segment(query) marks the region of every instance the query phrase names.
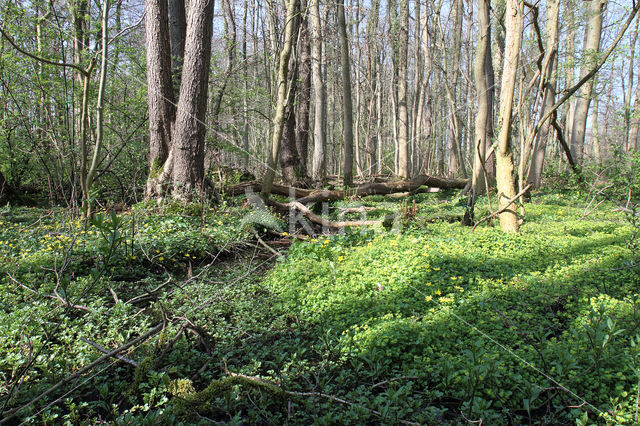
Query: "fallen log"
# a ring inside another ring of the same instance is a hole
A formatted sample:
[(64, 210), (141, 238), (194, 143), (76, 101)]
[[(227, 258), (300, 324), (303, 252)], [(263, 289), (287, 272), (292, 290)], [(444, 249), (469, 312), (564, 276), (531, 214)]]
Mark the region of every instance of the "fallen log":
[[(313, 190), (274, 184), (271, 193), (289, 197), (293, 195), (295, 200), (303, 204), (308, 204), (316, 202), (335, 201), (352, 196), (361, 197), (373, 195), (387, 195), (397, 193), (408, 193), (435, 192), (439, 189), (463, 189), (468, 185), (469, 179), (450, 179), (424, 175), (420, 175), (410, 180), (401, 180), (389, 182), (377, 182), (367, 183), (345, 190), (334, 189), (330, 190)], [(231, 196), (244, 194), (248, 190), (259, 193), (263, 184), (259, 181), (252, 181), (234, 185), (224, 188), (221, 192)]]
[[(225, 187), (220, 191), (225, 194), (231, 196), (243, 195), (248, 190), (256, 193), (260, 193), (262, 189), (262, 182), (257, 180), (237, 184)], [(310, 189), (298, 188), (277, 184), (273, 184), (272, 192), (270, 193), (289, 197), (292, 193), (295, 198), (298, 198), (304, 197), (315, 191)]]
[(286, 203), (280, 203), (272, 199), (267, 199), (266, 204), (282, 212), (288, 212), (292, 210), (297, 211), (313, 223), (328, 228), (336, 229), (354, 226), (354, 227), (372, 225), (378, 225), (384, 221), (373, 220), (351, 221), (342, 221), (336, 222), (328, 220), (314, 213), (307, 207), (303, 204), (297, 201), (293, 201)]
[(355, 196), (360, 197), (374, 195), (386, 195), (401, 192), (412, 192), (417, 190), (424, 185), (432, 188), (449, 189), (464, 189), (469, 179), (450, 179), (421, 175), (410, 180), (378, 183), (370, 183), (364, 184), (356, 188), (345, 190), (316, 190), (305, 196), (296, 200), (303, 204), (307, 204), (316, 202), (335, 201), (343, 199), (349, 196)]

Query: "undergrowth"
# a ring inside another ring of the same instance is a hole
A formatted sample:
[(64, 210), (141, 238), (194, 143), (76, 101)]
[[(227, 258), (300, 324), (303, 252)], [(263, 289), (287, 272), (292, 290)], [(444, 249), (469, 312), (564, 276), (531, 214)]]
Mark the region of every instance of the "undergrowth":
[[(112, 358), (75, 382), (20, 412), (19, 418), (36, 422), (196, 423), (225, 422), (233, 424), (462, 423), (481, 420), (487, 424), (528, 423), (636, 423), (640, 372), (640, 280), (633, 251), (636, 228), (607, 202), (583, 218), (588, 194), (557, 192), (533, 194), (520, 235), (504, 235), (499, 229), (483, 225), (474, 231), (453, 220), (463, 214), (466, 200), (446, 194), (422, 194), (398, 203), (379, 196), (335, 205), (342, 208), (360, 205), (377, 208), (370, 216), (382, 218), (403, 208), (412, 214), (397, 214), (393, 226), (353, 229), (339, 235), (319, 236), (296, 242), (277, 257), (253, 241), (262, 224), (247, 226), (247, 209), (231, 207), (205, 212), (152, 212), (143, 207), (120, 216), (120, 243), (111, 259), (103, 254), (108, 241), (98, 227), (64, 217), (64, 213), (11, 208), (1, 215), (0, 252), (2, 274), (0, 369), (2, 399), (13, 392), (6, 408), (18, 407), (102, 354), (87, 339), (112, 350), (161, 322), (164, 330), (126, 355), (137, 367)], [(70, 308), (51, 296), (56, 293), (88, 310)], [(488, 213), (486, 198), (477, 204), (476, 218)], [(25, 364), (34, 360), (28, 372), (22, 374)], [(345, 217), (335, 208), (333, 217)]]

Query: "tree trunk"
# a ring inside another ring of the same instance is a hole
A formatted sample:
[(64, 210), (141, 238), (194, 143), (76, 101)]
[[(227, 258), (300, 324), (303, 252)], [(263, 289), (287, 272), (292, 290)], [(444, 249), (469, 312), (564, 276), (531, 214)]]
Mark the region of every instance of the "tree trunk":
[(307, 0), (301, 0), (302, 21), (300, 31), (299, 85), (298, 96), (297, 111), (296, 134), (295, 138), (298, 155), (300, 159), (300, 169), (306, 181), (308, 175), (307, 168), (310, 115), (311, 93), (311, 48), (309, 30), (309, 24), (307, 8)]
[(368, 168), (367, 175), (371, 176), (375, 174), (377, 170), (377, 157), (376, 153), (378, 144), (377, 113), (377, 92), (381, 88), (377, 85), (378, 77), (378, 28), (380, 0), (372, 0), (371, 4), (370, 13), (367, 23), (368, 70), (368, 79), (370, 87), (369, 98), (367, 131), (367, 140)]
[(166, 0), (146, 0), (146, 29), (148, 94), (150, 140), (150, 173), (147, 183), (147, 198), (154, 197), (161, 199), (168, 194), (179, 200), (189, 200), (195, 191), (204, 192), (204, 141), (206, 129), (204, 123), (207, 102), (214, 3), (212, 0), (192, 0), (189, 5), (185, 51), (178, 104), (177, 109), (173, 107), (173, 86), (171, 76), (171, 55), (169, 39), (168, 8)]
[(312, 163), (312, 171), (313, 179), (316, 185), (322, 186), (326, 173), (326, 161), (325, 148), (326, 144), (325, 117), (325, 113), (326, 101), (324, 81), (322, 71), (322, 39), (321, 22), (319, 10), (319, 0), (311, 0), (310, 7), (310, 11), (312, 24), (311, 55), (311, 61), (314, 96), (315, 101), (314, 106), (314, 147)]
[(343, 173), (345, 186), (350, 187), (353, 183), (353, 113), (350, 68), (349, 48), (346, 27), (344, 7), (344, 0), (337, 0), (337, 19), (338, 29), (340, 37), (341, 54), (343, 109), (343, 125), (344, 155), (343, 160), (344, 168)]
[(408, 73), (407, 69), (408, 49), (409, 19), (409, 10), (408, 1), (400, 1), (400, 13), (398, 27), (398, 54), (397, 72), (398, 84), (397, 88), (398, 132), (398, 176), (404, 179), (408, 179), (410, 174), (409, 165), (409, 125), (407, 99)]
[[(587, 11), (587, 25), (585, 31), (585, 37), (582, 68), (581, 75), (584, 76), (593, 68), (593, 64), (597, 62), (596, 56), (599, 50), (601, 36), (603, 12), (607, 0), (592, 0), (588, 2)], [(572, 155), (578, 166), (583, 162), (586, 126), (590, 102), (594, 85), (593, 80), (589, 80), (582, 88), (576, 100), (575, 113), (570, 144)]]
[[(546, 44), (546, 49), (545, 56), (543, 60), (543, 67), (542, 74), (544, 95), (543, 96), (543, 107), (539, 116), (544, 117), (547, 112), (552, 108), (555, 102), (556, 88), (556, 75), (558, 62), (559, 16), (559, 6), (560, 0), (548, 0), (547, 5)], [(548, 123), (543, 123), (539, 133), (536, 137), (527, 182), (532, 184), (533, 188), (540, 188), (546, 148), (548, 137), (550, 131), (551, 123), (549, 118)]]
[[(499, 209), (505, 207), (512, 198), (516, 195), (513, 156), (511, 140), (511, 123), (513, 99), (519, 60), (523, 26), (522, 0), (507, 0), (507, 7), (505, 15), (505, 23), (506, 31), (504, 60), (500, 98), (500, 107), (496, 156), (497, 163), (496, 172), (499, 203)], [(519, 232), (519, 225), (516, 210), (511, 206), (499, 215), (500, 225), (504, 232)]]
[(165, 166), (171, 144), (172, 130), (175, 118), (175, 102), (171, 71), (171, 56), (167, 54), (170, 50), (167, 0), (146, 0), (146, 58), (148, 87), (149, 137), (149, 161), (150, 167), (146, 190), (146, 198), (160, 197), (164, 195), (158, 178)]
[(631, 115), (629, 132), (628, 141), (629, 146), (636, 150), (640, 148), (639, 144), (640, 144), (638, 137), (640, 126), (640, 80), (637, 84), (633, 109)]
[(168, 5), (171, 54), (173, 85), (177, 99), (177, 97), (181, 82), (181, 75), (184, 57), (184, 53), (186, 37), (186, 13), (184, 0), (169, 0)]
[(263, 196), (267, 197), (270, 195), (274, 180), (278, 161), (282, 136), (286, 117), (285, 116), (288, 96), (287, 89), (289, 66), (293, 42), (295, 22), (294, 15), (297, 8), (297, 0), (288, 0), (286, 4), (286, 17), (285, 32), (282, 49), (280, 53), (277, 81), (277, 100), (272, 127), (271, 153), (268, 160), (268, 166), (263, 183), (262, 192)]
[(205, 175), (204, 166), (204, 150), (206, 128), (204, 122), (207, 102), (211, 49), (212, 27), (214, 4), (213, 0), (190, 0), (187, 24), (188, 30), (185, 43), (185, 53), (175, 127), (173, 137), (173, 159), (172, 194), (174, 198), (182, 200), (190, 199), (194, 191), (203, 192)]
[(487, 149), (487, 137), (486, 130), (488, 123), (488, 118), (490, 113), (489, 105), (486, 70), (486, 65), (487, 56), (491, 57), (490, 46), (490, 20), (489, 11), (490, 5), (489, 0), (478, 0), (478, 36), (473, 71), (473, 75), (475, 83), (478, 102), (478, 107), (475, 120), (475, 142), (472, 148), (474, 153), (474, 164), (472, 180), (472, 187), (474, 195), (482, 192), (484, 185), (484, 178)]

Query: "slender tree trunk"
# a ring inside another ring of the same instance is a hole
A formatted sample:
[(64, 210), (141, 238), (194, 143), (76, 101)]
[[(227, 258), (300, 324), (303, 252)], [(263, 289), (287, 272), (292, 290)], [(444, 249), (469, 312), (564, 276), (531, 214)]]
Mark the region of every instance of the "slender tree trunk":
[(592, 121), (591, 132), (592, 130), (593, 150), (594, 159), (597, 165), (602, 165), (602, 160), (599, 131), (598, 122), (598, 116), (599, 102), (597, 96), (594, 100)]
[[(574, 1), (569, 0), (565, 0), (565, 25), (567, 26), (566, 35), (566, 53), (568, 64), (566, 68), (566, 79), (565, 86), (570, 87), (574, 85), (575, 81), (575, 58), (576, 54), (575, 50), (576, 24), (574, 7), (575, 7)], [(564, 128), (565, 132), (565, 139), (570, 142), (571, 138), (575, 113), (575, 103), (571, 101), (567, 103), (565, 118), (565, 124)]]
[[(496, 156), (497, 163), (496, 172), (499, 201), (499, 209), (505, 208), (509, 200), (515, 196), (516, 183), (514, 173), (514, 166), (511, 136), (511, 121), (513, 100), (521, 45), (523, 26), (522, 0), (507, 0), (507, 5), (505, 16), (506, 35), (505, 40), (505, 50), (500, 99), (500, 107)], [(499, 215), (500, 225), (504, 232), (519, 232), (519, 225), (515, 206), (512, 205)]]
[[(559, 6), (560, 0), (548, 0), (547, 5), (546, 44), (546, 48), (541, 78), (543, 79), (543, 107), (540, 113), (540, 117), (543, 117), (553, 106), (555, 102), (556, 88), (556, 76), (558, 61), (559, 19)], [(534, 188), (540, 188), (541, 184), (546, 147), (551, 124), (549, 119), (540, 129), (535, 141), (527, 182), (532, 184)]]
[(294, 17), (297, 6), (297, 0), (288, 0), (286, 4), (286, 15), (285, 32), (282, 49), (280, 53), (277, 81), (277, 100), (273, 122), (271, 153), (268, 160), (268, 167), (264, 179), (262, 191), (263, 196), (269, 196), (273, 185), (279, 154), (285, 119), (286, 106), (288, 97), (287, 88), (289, 69), (289, 62), (291, 55), (295, 26)]
[(398, 133), (398, 173), (399, 177), (406, 179), (410, 178), (409, 136), (408, 97), (408, 44), (409, 22), (409, 10), (408, 1), (400, 1), (400, 13), (398, 25), (398, 33), (397, 74), (398, 82), (397, 89)]
[(243, 143), (242, 164), (245, 171), (249, 171), (249, 125), (248, 102), (248, 89), (249, 91), (248, 83), (249, 77), (248, 73), (247, 52), (247, 27), (248, 5), (248, 0), (244, 0), (243, 7), (243, 29), (242, 48), (243, 70), (243, 128), (242, 135)]
[[(626, 92), (624, 98), (624, 121), (626, 130), (631, 128), (631, 99), (633, 95), (634, 73), (634, 62), (636, 46), (638, 39), (640, 27), (640, 20), (636, 20), (636, 27), (630, 45), (630, 50), (628, 78)], [(630, 132), (623, 132), (624, 140), (624, 148), (626, 152), (630, 152), (633, 148), (634, 144), (630, 143)]]
[(307, 166), (310, 116), (311, 96), (311, 45), (310, 41), (307, 0), (301, 0), (301, 9), (302, 17), (300, 33), (299, 85), (297, 111), (296, 136), (296, 145), (300, 162), (300, 168), (306, 180), (308, 175)]
[(378, 31), (380, 0), (372, 0), (367, 25), (368, 68), (368, 79), (370, 87), (369, 95), (367, 131), (367, 139), (368, 169), (367, 174), (371, 176), (376, 173), (377, 169), (376, 165), (377, 161), (377, 157), (376, 152), (379, 141), (377, 124), (378, 120), (377, 109), (377, 93), (380, 89), (377, 83), (378, 79)]
[[(597, 62), (596, 56), (599, 50), (601, 36), (603, 12), (606, 4), (606, 0), (590, 0), (587, 6), (587, 26), (585, 32), (585, 36), (582, 71), (580, 75), (584, 76), (593, 68), (593, 64)], [(575, 114), (571, 136), (571, 140), (570, 145), (573, 158), (578, 165), (582, 163), (584, 154), (585, 136), (588, 113), (594, 84), (592, 79), (582, 87), (575, 103)]]
[(322, 186), (326, 175), (326, 157), (325, 153), (326, 139), (325, 115), (326, 101), (324, 80), (322, 70), (322, 36), (321, 23), (319, 9), (319, 0), (311, 0), (310, 5), (310, 10), (312, 27), (311, 50), (311, 58), (312, 76), (315, 102), (314, 105), (314, 147), (312, 163), (312, 173), (314, 182), (319, 186)]
[(640, 80), (637, 84), (633, 109), (631, 115), (628, 140), (629, 146), (633, 148), (638, 151), (640, 142), (638, 138), (640, 126)]
[(173, 83), (176, 97), (177, 97), (181, 82), (181, 75), (184, 57), (184, 53), (186, 37), (186, 13), (184, 0), (169, 0), (168, 5), (171, 52), (171, 56)]
[(341, 49), (341, 57), (343, 100), (343, 125), (344, 155), (343, 159), (344, 167), (343, 175), (345, 188), (353, 185), (353, 114), (350, 65), (349, 50), (345, 19), (344, 0), (337, 0), (337, 20)]

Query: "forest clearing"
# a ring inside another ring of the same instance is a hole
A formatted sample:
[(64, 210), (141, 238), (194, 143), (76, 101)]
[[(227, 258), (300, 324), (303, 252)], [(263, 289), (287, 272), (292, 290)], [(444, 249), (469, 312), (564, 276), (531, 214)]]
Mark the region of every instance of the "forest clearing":
[(552, 424), (640, 424), (640, 71), (639, 0), (268, 0), (0, 0), (0, 424)]

